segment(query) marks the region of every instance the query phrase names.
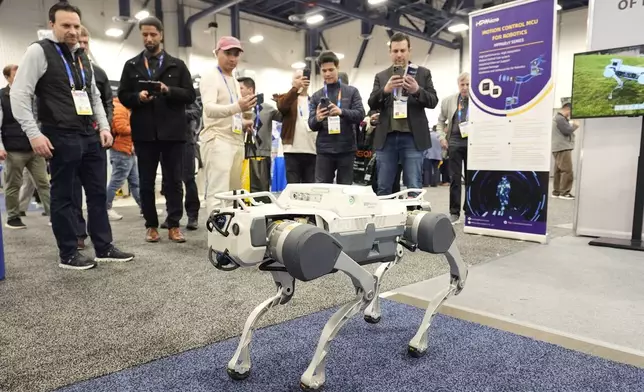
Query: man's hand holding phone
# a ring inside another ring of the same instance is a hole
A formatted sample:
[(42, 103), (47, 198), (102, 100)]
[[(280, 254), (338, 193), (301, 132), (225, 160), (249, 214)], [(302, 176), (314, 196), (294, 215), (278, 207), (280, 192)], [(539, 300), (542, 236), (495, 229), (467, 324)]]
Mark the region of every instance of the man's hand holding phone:
[(257, 103), (257, 97), (253, 95), (248, 95), (239, 99), (238, 104), (241, 109), (242, 113), (243, 112), (247, 111), (255, 107)]
[(332, 103), (330, 103), (328, 107), (330, 116), (341, 116), (342, 114), (342, 110)]
[(147, 90), (144, 90), (139, 93), (139, 100), (143, 103), (147, 103), (153, 100), (154, 98), (154, 96), (150, 94)]
[(329, 113), (329, 107), (328, 105), (324, 105), (321, 103), (317, 105), (316, 116), (316, 121), (321, 122), (328, 117)]
[(403, 87), (404, 80), (402, 76), (398, 75), (393, 75), (389, 80), (386, 85), (384, 89), (385, 93), (391, 94), (392, 93), (394, 89)]

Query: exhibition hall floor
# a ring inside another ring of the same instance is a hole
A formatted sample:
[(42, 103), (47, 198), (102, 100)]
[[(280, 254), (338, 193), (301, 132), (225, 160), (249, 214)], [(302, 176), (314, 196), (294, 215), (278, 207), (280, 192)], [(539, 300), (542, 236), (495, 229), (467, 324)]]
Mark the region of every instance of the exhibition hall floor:
[[(104, 264), (93, 270), (83, 272), (62, 270), (57, 267), (55, 242), (45, 217), (31, 212), (23, 221), (30, 227), (26, 230), (3, 230), (8, 277), (0, 285), (0, 391), (39, 391), (50, 390), (128, 369), (91, 384), (76, 384), (73, 390), (142, 390), (139, 385), (165, 386), (162, 390), (201, 390), (193, 383), (201, 380), (230, 382), (223, 371), (249, 312), (259, 303), (274, 294), (274, 285), (269, 274), (250, 270), (239, 270), (227, 273), (216, 270), (206, 259), (207, 243), (203, 209), (200, 230), (186, 233), (188, 243), (171, 245), (164, 236), (159, 244), (145, 244), (143, 222), (136, 207), (116, 208), (125, 218), (112, 224), (116, 245), (125, 250), (136, 250), (136, 260), (125, 264)], [(588, 390), (588, 384), (579, 383), (574, 369), (561, 369), (565, 365), (588, 361), (619, 390), (630, 385), (625, 383), (644, 379), (641, 372), (612, 362), (578, 355), (554, 346), (511, 334), (446, 317), (437, 318), (433, 333), (443, 334), (434, 347), (449, 347), (448, 357), (427, 356), (415, 364), (405, 357), (406, 341), (413, 336), (421, 310), (393, 302), (385, 309), (396, 315), (375, 326), (367, 325), (358, 317), (341, 331), (333, 345), (329, 360), (329, 379), (344, 380), (349, 375), (367, 380), (381, 367), (391, 366), (401, 372), (405, 366), (412, 366), (394, 385), (411, 390), (422, 387), (426, 390), (444, 375), (435, 372), (429, 382), (423, 370), (453, 362), (452, 369), (456, 375), (476, 372), (470, 381), (454, 376), (449, 386), (461, 381), (471, 390), (484, 388), (503, 389), (505, 385), (531, 390), (547, 380), (536, 375), (559, 372), (553, 380), (569, 380), (572, 384), (556, 390)], [(271, 340), (264, 349), (259, 342), (253, 345), (255, 369), (251, 384), (261, 385), (263, 377), (275, 376), (280, 369), (281, 353), (288, 354), (285, 361), (297, 361), (275, 390), (294, 390), (313, 349), (309, 341), (316, 341), (323, 321), (329, 314), (323, 312), (351, 299), (354, 293), (348, 278), (339, 273), (313, 282), (297, 283), (295, 297), (288, 305), (269, 311), (259, 326), (275, 326), (257, 333)], [(521, 251), (539, 252), (547, 246), (498, 238), (464, 235), (461, 225), (456, 225), (457, 241), (464, 259), (470, 265), (503, 263)], [(417, 252), (409, 255), (386, 275), (382, 291), (389, 291), (438, 277), (447, 272), (447, 263), (441, 258)], [(549, 208), (549, 232), (554, 239), (571, 235), (573, 202), (551, 198)], [(467, 349), (484, 353), (486, 343), (502, 358), (514, 353), (517, 363), (508, 363), (478, 354), (477, 367), (466, 363)], [(524, 379), (533, 373), (533, 383), (514, 384), (490, 371), (504, 364), (524, 373), (513, 373)], [(429, 188), (427, 196), (436, 211), (447, 212), (448, 188)], [(288, 339), (281, 342), (269, 336), (283, 336), (289, 325), (309, 327), (303, 342)], [(450, 300), (445, 309), (481, 287), (476, 280), (477, 268), (473, 268), (462, 296)], [(539, 368), (536, 359), (544, 357), (544, 352), (557, 352), (558, 368)], [(622, 286), (618, 285), (596, 301), (621, 302)], [(579, 286), (587, 277), (552, 268), (551, 273), (565, 275)], [(370, 390), (385, 390), (393, 376), (381, 369), (381, 383)], [(359, 347), (373, 351), (359, 353), (360, 361), (342, 354), (353, 352)], [(139, 374), (143, 384), (122, 384), (134, 374)], [(459, 332), (467, 330), (468, 342), (453, 341)], [(231, 386), (208, 384), (210, 390), (228, 390)], [(533, 313), (542, 315), (547, 309), (537, 306)], [(387, 341), (390, 336), (393, 341), (380, 348), (376, 342)], [(634, 279), (638, 271), (631, 270), (626, 279)], [(633, 317), (634, 311), (621, 315), (621, 319)], [(492, 345), (486, 334), (499, 339)], [(354, 337), (361, 339), (344, 348)], [(342, 383), (337, 381), (328, 388), (336, 388)], [(342, 374), (343, 365), (351, 371)], [(620, 319), (605, 322), (617, 324)], [(364, 362), (371, 356), (375, 362)]]

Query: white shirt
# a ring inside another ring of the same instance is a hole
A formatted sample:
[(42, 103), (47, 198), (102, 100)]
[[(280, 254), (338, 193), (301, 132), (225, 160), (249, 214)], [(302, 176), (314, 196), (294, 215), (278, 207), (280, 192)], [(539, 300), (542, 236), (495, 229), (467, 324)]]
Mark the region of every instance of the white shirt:
[(308, 126), (309, 110), (309, 96), (298, 96), (298, 110), (294, 133), (293, 144), (291, 145), (283, 145), (284, 153), (297, 153), (316, 154), (316, 144), (317, 134), (316, 132), (312, 132)]
[(200, 134), (200, 141), (205, 143), (217, 137), (239, 145), (243, 145), (243, 136), (233, 132), (233, 116), (242, 113), (238, 101), (241, 96), (240, 86), (233, 76), (224, 75), (216, 68), (203, 75), (200, 81), (200, 89), (203, 107), (203, 128)]

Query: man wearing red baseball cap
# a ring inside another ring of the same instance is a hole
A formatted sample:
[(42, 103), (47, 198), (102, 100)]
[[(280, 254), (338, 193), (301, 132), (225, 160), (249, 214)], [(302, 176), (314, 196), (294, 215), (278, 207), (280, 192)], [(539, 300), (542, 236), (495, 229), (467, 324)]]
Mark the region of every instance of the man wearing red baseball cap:
[(214, 51), (218, 64), (215, 70), (203, 74), (200, 84), (203, 106), (203, 121), (204, 127), (200, 134), (201, 152), (206, 178), (206, 191), (208, 214), (214, 209), (221, 206), (222, 201), (215, 198), (215, 194), (241, 188), (241, 172), (244, 156), (244, 133), (252, 129), (252, 120), (243, 120), (242, 113), (251, 111), (257, 103), (256, 95), (242, 97), (239, 84), (233, 74), (243, 49), (239, 40), (234, 37), (226, 36), (220, 38)]

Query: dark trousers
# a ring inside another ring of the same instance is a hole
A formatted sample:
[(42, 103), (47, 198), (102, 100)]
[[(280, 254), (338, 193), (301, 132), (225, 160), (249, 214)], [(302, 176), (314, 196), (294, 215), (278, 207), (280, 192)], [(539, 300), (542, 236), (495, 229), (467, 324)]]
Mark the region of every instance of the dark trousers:
[(440, 161), (433, 159), (423, 159), (423, 186), (425, 187), (429, 186), (433, 187), (437, 187), (438, 185), (440, 174), (439, 169), (439, 165)]
[(442, 162), (443, 162), (439, 169), (440, 169), (440, 182), (443, 183), (450, 183), (449, 166), (449, 158), (444, 158)]
[(287, 183), (315, 183), (316, 158), (316, 154), (296, 153), (284, 153)]
[[(198, 219), (200, 204), (197, 185), (196, 182), (196, 144), (190, 143), (185, 143), (183, 147), (182, 164), (183, 164), (182, 177), (182, 181), (185, 187), (185, 198), (184, 205), (187, 217), (191, 219)], [(162, 181), (162, 190), (164, 195), (166, 195), (166, 180), (164, 175)]]
[(73, 193), (73, 201), (74, 221), (76, 233), (78, 239), (86, 239), (88, 236), (87, 232), (89, 231), (87, 223), (84, 218), (82, 208), (82, 188), (81, 181), (75, 181)]
[(315, 182), (332, 184), (335, 178), (337, 184), (349, 185), (353, 185), (353, 166), (355, 158), (355, 152), (349, 152), (347, 153), (340, 153), (334, 154), (318, 153), (316, 158), (315, 173)]
[(158, 166), (161, 162), (163, 185), (164, 183), (164, 195), (166, 199), (167, 219), (168, 228), (174, 228), (179, 227), (179, 223), (183, 215), (183, 188), (182, 184), (183, 166), (183, 153), (185, 143), (172, 141), (158, 141), (154, 142), (135, 142), (135, 151), (137, 155), (140, 181), (141, 205), (145, 221), (145, 228), (159, 228), (159, 223), (156, 205), (155, 184)]
[(98, 135), (93, 131), (89, 135), (52, 129), (43, 128), (43, 132), (49, 139), (54, 147), (53, 156), (50, 161), (51, 181), (51, 216), (52, 228), (58, 245), (60, 257), (65, 260), (71, 258), (77, 251), (77, 219), (75, 197), (80, 196), (80, 186), (84, 187), (88, 209), (88, 230), (97, 255), (108, 251), (112, 243), (112, 234), (106, 207), (107, 162), (106, 151), (101, 145)]
[[(461, 196), (463, 179), (465, 179), (465, 186), (467, 186), (467, 146), (459, 147), (453, 147), (449, 146), (449, 155), (450, 163), (449, 161), (450, 183), (450, 214), (453, 215), (460, 216), (461, 208)], [(465, 203), (463, 202), (462, 208), (465, 209)]]

